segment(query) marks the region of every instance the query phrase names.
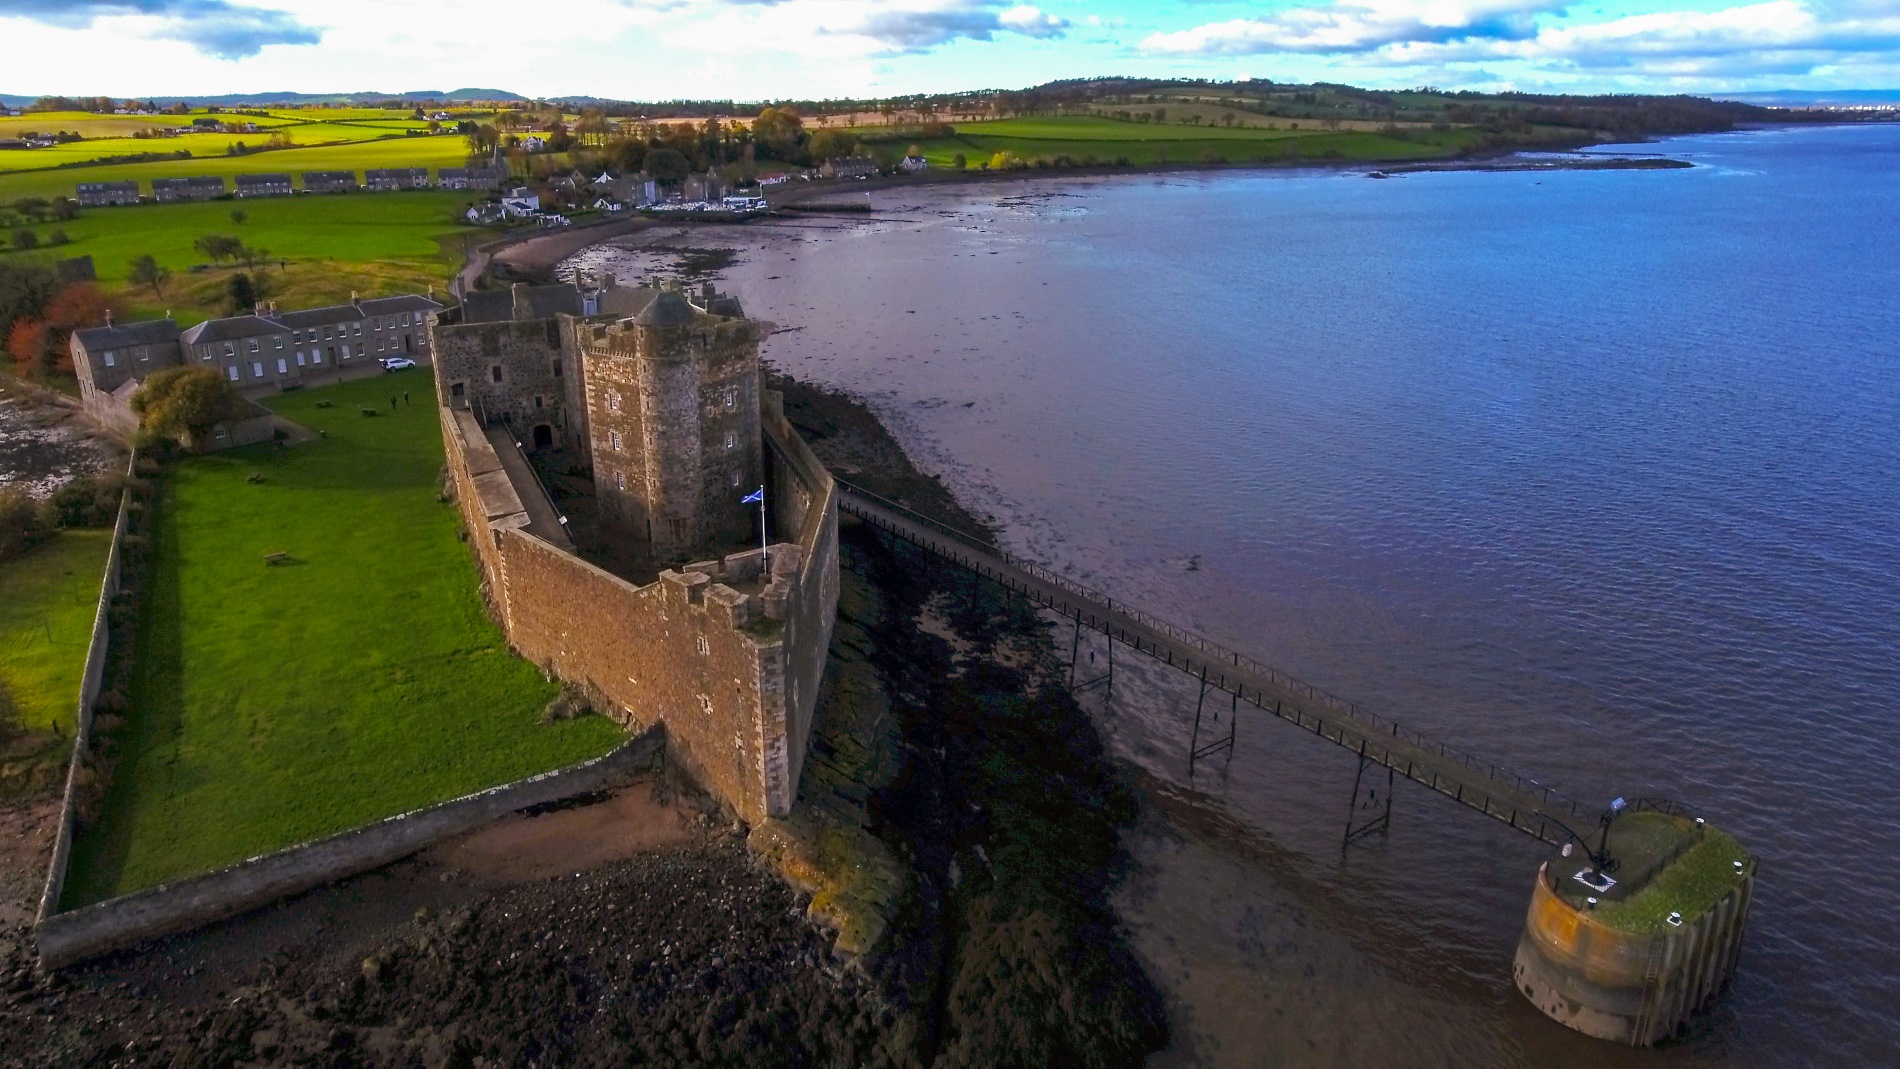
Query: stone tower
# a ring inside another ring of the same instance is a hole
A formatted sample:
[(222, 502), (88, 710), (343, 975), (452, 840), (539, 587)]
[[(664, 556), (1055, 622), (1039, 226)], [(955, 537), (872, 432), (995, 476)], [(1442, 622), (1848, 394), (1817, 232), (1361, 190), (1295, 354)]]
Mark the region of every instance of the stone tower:
[(766, 325), (745, 318), (736, 300), (707, 292), (698, 309), (676, 290), (666, 289), (632, 318), (576, 324), (584, 370), (585, 396), (594, 477), (601, 519), (651, 544), (655, 556), (685, 555), (698, 548), (756, 538), (755, 511), (739, 502), (763, 481), (758, 348)]

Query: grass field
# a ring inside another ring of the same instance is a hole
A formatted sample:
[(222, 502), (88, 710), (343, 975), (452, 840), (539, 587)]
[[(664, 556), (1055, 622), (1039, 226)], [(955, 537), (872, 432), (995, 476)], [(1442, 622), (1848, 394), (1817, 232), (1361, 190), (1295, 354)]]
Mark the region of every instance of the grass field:
[[(475, 563), (459, 538), (456, 507), (437, 500), (436, 481), (444, 455), (426, 371), (280, 395), (272, 407), (328, 437), (283, 450), (262, 446), (183, 461), (168, 470), (158, 511), (158, 573), (142, 605), (130, 715), (115, 735), (120, 756), (100, 819), (79, 836), (67, 893), (68, 907), (206, 869), (603, 753), (623, 738), (613, 723), (594, 716), (542, 725), (537, 716), (556, 691), (533, 666), (511, 655), (478, 598)], [(415, 403), (390, 414), (389, 394), (404, 388)], [(263, 553), (290, 553), (292, 564), (267, 567)], [(364, 404), (383, 409), (374, 419), (358, 414)]]
[[(0, 202), (26, 197), (73, 196), (78, 182), (139, 180), (143, 194), (150, 196), (150, 181), (155, 178), (221, 176), (228, 180), (240, 173), (288, 172), (299, 178), (304, 170), (351, 170), (359, 172), (369, 168), (464, 166), (468, 146), (463, 138), (451, 135), (387, 137), (396, 130), (331, 124), (329, 129), (359, 138), (353, 142), (257, 152), (241, 156), (224, 156), (25, 171), (0, 174)], [(147, 151), (173, 151), (178, 139), (98, 141), (91, 144), (110, 148), (99, 155)], [(9, 153), (0, 158), (0, 169), (28, 165), (10, 162), (15, 156), (26, 158), (43, 150)], [(221, 138), (259, 143), (268, 135), (261, 133), (248, 135), (215, 135)], [(296, 138), (306, 128), (293, 126), (286, 129)]]
[(972, 168), (999, 152), (1011, 152), (1027, 163), (1063, 155), (1079, 162), (1091, 156), (1104, 164), (1123, 159), (1134, 165), (1210, 162), (1284, 162), (1290, 160), (1400, 161), (1450, 156), (1478, 142), (1482, 135), (1477, 130), (1412, 131), (1405, 139), (1367, 131), (1322, 132), (1303, 129), (1233, 129), (1133, 123), (1087, 116), (972, 123), (959, 126), (954, 137), (921, 142), (917, 145), (934, 167), (951, 167), (956, 154), (961, 153)]
[(80, 683), (111, 538), (111, 530), (77, 529), (61, 532), (55, 539), (0, 565), (0, 684), (9, 694), (22, 726), (31, 731), (59, 730), (69, 739), (73, 732)]
[[(470, 199), (466, 193), (420, 191), (399, 193), (323, 195), (88, 209), (72, 220), (36, 227), (43, 239), (55, 229), (64, 229), (70, 242), (29, 252), (0, 252), (0, 263), (11, 257), (91, 255), (99, 277), (125, 316), (158, 316), (169, 310), (184, 326), (223, 313), (230, 268), (194, 273), (189, 269), (205, 261), (192, 243), (207, 234), (227, 234), (271, 253), (273, 262), (259, 270), (283, 307), (305, 307), (347, 300), (352, 291), (371, 296), (424, 291), (432, 284), (440, 289), (462, 261), (464, 240), (483, 240), (487, 233), (452, 221), (454, 216)], [(175, 274), (162, 293), (125, 284), (131, 259), (149, 253)], [(243, 225), (232, 222), (233, 209), (247, 214)]]

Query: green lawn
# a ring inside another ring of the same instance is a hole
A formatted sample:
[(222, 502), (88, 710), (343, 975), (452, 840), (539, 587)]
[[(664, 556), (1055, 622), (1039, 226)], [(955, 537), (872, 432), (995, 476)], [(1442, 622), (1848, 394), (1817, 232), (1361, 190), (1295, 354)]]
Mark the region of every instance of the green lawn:
[[(55, 229), (63, 229), (70, 240), (66, 245), (0, 256), (51, 255), (67, 257), (91, 254), (101, 281), (123, 282), (134, 257), (149, 253), (177, 273), (205, 260), (192, 243), (206, 234), (230, 234), (285, 259), (360, 262), (391, 259), (437, 259), (441, 237), (475, 229), (457, 225), (451, 217), (472, 199), (468, 193), (416, 191), (397, 193), (320, 195), (85, 209), (75, 219), (36, 227), (43, 239)], [(231, 211), (243, 210), (247, 220), (241, 225), (232, 222)]]
[[(329, 437), (282, 450), (266, 446), (188, 460), (168, 468), (158, 512), (158, 574), (142, 606), (131, 714), (116, 735), (120, 756), (100, 820), (81, 832), (65, 902), (70, 907), (227, 863), (603, 753), (623, 738), (611, 721), (591, 716), (542, 726), (537, 715), (556, 692), (536, 668), (512, 655), (478, 599), (476, 566), (457, 534), (459, 515), (435, 491), (444, 453), (426, 371), (280, 395), (272, 407)], [(390, 393), (407, 389), (415, 403), (390, 414)], [(264, 553), (288, 552), (294, 563), (267, 567)], [(383, 409), (374, 419), (358, 414), (365, 404)]]
[[(370, 126), (326, 124), (337, 136), (360, 138), (352, 142), (260, 152), (232, 157), (227, 156), (28, 171), (0, 175), (0, 202), (25, 197), (73, 196), (78, 182), (139, 180), (142, 194), (151, 195), (150, 181), (155, 178), (221, 176), (228, 180), (240, 173), (290, 172), (300, 184), (303, 170), (352, 170), (360, 172), (368, 168), (463, 166), (466, 162), (467, 144), (464, 138), (449, 134), (430, 136), (387, 136), (398, 131)], [(98, 146), (127, 151), (170, 151), (168, 139), (97, 142)], [(249, 144), (264, 141), (267, 133), (248, 135), (217, 135)], [(34, 151), (15, 152), (0, 162), (0, 167), (21, 167), (29, 164), (7, 162), (15, 155), (29, 159)], [(308, 127), (284, 127), (301, 142)]]
[[(1026, 117), (955, 124), (958, 135), (1007, 137), (1043, 140), (1130, 141), (1170, 140), (1253, 140), (1298, 135), (1303, 131), (1287, 129), (1290, 120), (1253, 117), (1259, 126), (1252, 128), (1189, 125), (1177, 123), (1137, 123), (1104, 117), (1083, 115)], [(1318, 123), (1302, 123), (1304, 132), (1318, 132)], [(1277, 123), (1278, 129), (1265, 129), (1267, 122)]]
[(59, 536), (18, 558), (0, 564), (0, 684), (8, 693), (24, 727), (35, 732), (57, 728), (69, 738), (73, 733), (78, 694), (111, 537), (110, 529), (75, 529), (61, 532)]

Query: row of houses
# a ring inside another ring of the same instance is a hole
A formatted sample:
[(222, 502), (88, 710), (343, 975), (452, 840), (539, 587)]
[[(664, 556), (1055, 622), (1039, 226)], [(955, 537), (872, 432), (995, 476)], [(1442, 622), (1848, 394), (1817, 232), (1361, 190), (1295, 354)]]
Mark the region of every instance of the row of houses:
[[(151, 199), (160, 203), (214, 199), (234, 193), (239, 198), (289, 196), (298, 191), (289, 172), (236, 175), (233, 189), (227, 186), (224, 178), (216, 176), (152, 179)], [(360, 182), (355, 171), (307, 171), (301, 173), (301, 189), (305, 192), (397, 191), (432, 188), (427, 167), (366, 169)], [(143, 199), (139, 181), (133, 180), (110, 182), (79, 182), (76, 188), (76, 199), (82, 207), (100, 207), (137, 204)], [(439, 168), (436, 186), (446, 190), (493, 191), (501, 188), (510, 176), (505, 168), (483, 167)]]

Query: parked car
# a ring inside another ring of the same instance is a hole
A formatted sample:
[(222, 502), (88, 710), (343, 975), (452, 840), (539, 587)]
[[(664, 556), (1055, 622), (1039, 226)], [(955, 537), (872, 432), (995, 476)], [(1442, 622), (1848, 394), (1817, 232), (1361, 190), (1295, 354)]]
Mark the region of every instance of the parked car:
[(386, 372), (392, 372), (400, 370), (415, 368), (417, 364), (415, 360), (405, 357), (388, 357), (380, 361)]

